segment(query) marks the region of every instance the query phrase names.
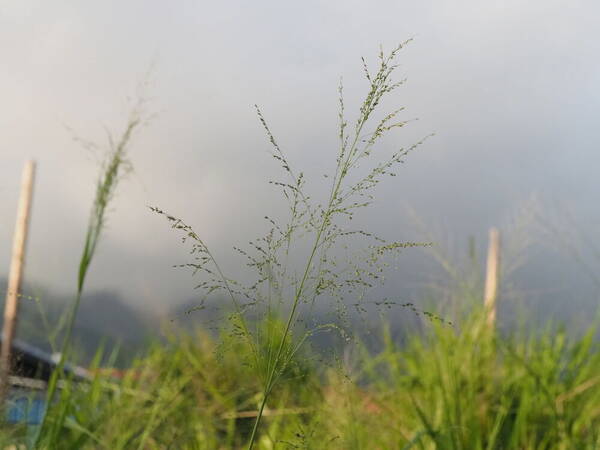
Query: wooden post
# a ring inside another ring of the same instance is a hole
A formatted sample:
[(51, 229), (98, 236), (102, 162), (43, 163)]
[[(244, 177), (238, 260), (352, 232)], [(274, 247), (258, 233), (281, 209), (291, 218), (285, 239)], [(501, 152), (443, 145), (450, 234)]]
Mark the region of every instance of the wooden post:
[(500, 261), (500, 237), (499, 232), (495, 227), (489, 230), (489, 245), (488, 249), (485, 288), (484, 297), (484, 302), (486, 313), (486, 322), (489, 327), (494, 327), (496, 319), (496, 305), (498, 293)]
[(17, 324), (19, 298), (25, 255), (25, 251), (27, 236), (35, 170), (35, 161), (28, 161), (25, 165), (22, 176), (21, 189), (18, 207), (16, 225), (14, 236), (11, 262), (8, 283), (5, 307), (0, 360), (0, 406), (2, 406), (8, 389), (8, 379), (11, 369), (11, 356), (12, 344)]

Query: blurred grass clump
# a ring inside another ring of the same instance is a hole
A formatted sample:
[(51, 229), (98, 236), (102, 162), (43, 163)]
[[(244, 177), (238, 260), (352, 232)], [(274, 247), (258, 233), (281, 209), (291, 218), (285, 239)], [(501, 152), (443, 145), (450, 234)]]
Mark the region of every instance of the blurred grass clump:
[[(358, 343), (350, 362), (312, 365), (306, 354), (296, 359), (271, 395), (264, 414), (264, 424), (256, 438), (256, 448), (365, 449), (413, 448), (418, 449), (592, 449), (600, 446), (600, 354), (593, 327), (583, 337), (572, 337), (549, 326), (545, 332), (519, 331), (503, 337), (484, 326), (483, 311), (476, 308), (452, 326), (429, 321), (424, 333), (413, 332), (402, 347), (395, 342), (388, 326), (382, 327), (380, 351), (374, 354)], [(67, 382), (47, 414), (48, 427), (40, 433), (39, 448), (164, 449), (168, 448), (211, 449), (241, 448), (247, 443), (261, 399), (261, 381), (246, 361), (253, 353), (243, 341), (225, 336), (218, 340), (201, 331), (191, 334), (173, 334), (168, 342), (157, 344), (119, 377), (99, 369), (90, 383)], [(27, 439), (14, 428), (5, 428), (5, 437), (12, 443)], [(56, 431), (51, 423), (61, 424)]]

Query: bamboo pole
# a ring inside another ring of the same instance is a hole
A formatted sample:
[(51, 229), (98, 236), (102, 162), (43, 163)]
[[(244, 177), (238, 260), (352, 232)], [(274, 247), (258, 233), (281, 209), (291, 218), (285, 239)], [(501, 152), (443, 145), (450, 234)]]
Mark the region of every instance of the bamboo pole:
[(500, 257), (500, 238), (499, 231), (495, 228), (491, 228), (489, 232), (489, 245), (488, 249), (485, 288), (484, 297), (484, 302), (486, 313), (486, 322), (489, 327), (495, 327), (496, 317), (497, 301), (499, 281)]
[(5, 307), (0, 360), (0, 407), (4, 402), (8, 386), (8, 380), (11, 370), (11, 358), (12, 346), (17, 324), (20, 291), (25, 258), (25, 253), (32, 196), (35, 171), (35, 162), (31, 160), (26, 163), (22, 174), (21, 189), (17, 213), (17, 218), (13, 241), (12, 255), (8, 283)]

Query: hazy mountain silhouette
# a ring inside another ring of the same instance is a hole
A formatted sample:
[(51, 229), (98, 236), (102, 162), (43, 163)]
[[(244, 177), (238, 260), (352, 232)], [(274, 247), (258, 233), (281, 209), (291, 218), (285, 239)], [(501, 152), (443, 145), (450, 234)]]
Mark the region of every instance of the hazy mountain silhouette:
[[(88, 362), (102, 344), (107, 355), (118, 345), (119, 349), (118, 365), (126, 364), (133, 356), (141, 351), (149, 339), (157, 337), (157, 320), (151, 316), (136, 310), (126, 303), (119, 293), (111, 291), (96, 291), (83, 296), (76, 320), (73, 335), (76, 354), (84, 363)], [(67, 312), (73, 298), (67, 295), (60, 296), (47, 290), (42, 286), (28, 284), (22, 287), (22, 296), (20, 300), (17, 337), (48, 352), (59, 351), (62, 343), (62, 334), (58, 331), (62, 316), (66, 317)], [(6, 279), (0, 281), (0, 304), (3, 311), (6, 293)]]

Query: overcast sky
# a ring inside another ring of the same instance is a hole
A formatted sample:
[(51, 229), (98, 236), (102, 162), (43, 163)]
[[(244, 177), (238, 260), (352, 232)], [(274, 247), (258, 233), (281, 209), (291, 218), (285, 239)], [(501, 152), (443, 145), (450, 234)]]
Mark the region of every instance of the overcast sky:
[(105, 127), (118, 133), (124, 124), (136, 86), (152, 64), (149, 109), (159, 115), (135, 137), (130, 155), (136, 171), (122, 183), (90, 278), (89, 289), (107, 288), (123, 292), (134, 305), (160, 311), (193, 294), (190, 277), (169, 267), (185, 259), (185, 250), (163, 222), (148, 212), (146, 205), (157, 205), (187, 219), (218, 253), (263, 231), (262, 217), (279, 208), (277, 193), (265, 182), (278, 171), (268, 155), (269, 146), (252, 107), (258, 102), (292, 163), (317, 178), (334, 164), (337, 117), (337, 83), (343, 75), (350, 112), (354, 112), (365, 89), (360, 56), (374, 62), (380, 45), (387, 49), (408, 38), (416, 38), (400, 55), (400, 75), (409, 81), (387, 105), (407, 107), (405, 118), (419, 117), (419, 121), (394, 136), (403, 146), (432, 131), (437, 135), (408, 159), (397, 177), (378, 191), (378, 203), (370, 219), (376, 229), (409, 241), (419, 237), (405, 227), (405, 205), (411, 205), (426, 222), (460, 238), (483, 234), (532, 195), (566, 204), (582, 222), (599, 216), (600, 166), (598, 122), (600, 101), (600, 3), (591, 0), (415, 1), (194, 2), (190, 1), (21, 2), (0, 0), (0, 275), (7, 273), (21, 169), (26, 158), (35, 158), (38, 168), (26, 277), (64, 293), (74, 291), (76, 270), (98, 171), (95, 156), (72, 139), (71, 128), (80, 136), (104, 145)]

